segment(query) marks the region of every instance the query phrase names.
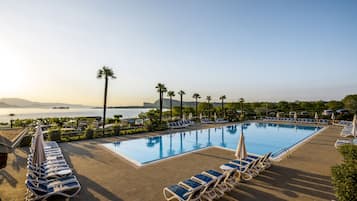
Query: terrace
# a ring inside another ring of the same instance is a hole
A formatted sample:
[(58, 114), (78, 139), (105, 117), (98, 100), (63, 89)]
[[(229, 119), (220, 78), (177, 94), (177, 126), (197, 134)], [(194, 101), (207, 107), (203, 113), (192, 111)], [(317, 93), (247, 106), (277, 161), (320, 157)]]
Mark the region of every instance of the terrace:
[[(82, 190), (75, 200), (163, 200), (162, 189), (167, 186), (207, 169), (217, 169), (222, 164), (233, 158), (233, 152), (216, 148), (210, 148), (141, 167), (137, 167), (115, 154), (97, 144), (119, 140), (125, 140), (134, 138), (143, 137), (143, 135), (134, 135), (129, 137), (123, 136), (66, 143), (62, 143), (61, 147), (68, 163), (72, 166), (82, 186)], [(329, 200), (335, 199), (330, 179), (330, 167), (340, 162), (342, 158), (336, 150), (333, 145), (341, 129), (340, 127), (331, 126), (307, 142), (280, 162), (274, 163), (271, 168), (249, 182), (241, 183), (232, 191), (219, 200)], [(4, 200), (22, 200), (26, 189), (24, 184), (26, 171), (26, 162), (27, 148), (22, 148), (9, 155), (8, 166), (0, 172), (0, 197)], [(156, 135), (159, 133), (148, 133), (147, 135)]]

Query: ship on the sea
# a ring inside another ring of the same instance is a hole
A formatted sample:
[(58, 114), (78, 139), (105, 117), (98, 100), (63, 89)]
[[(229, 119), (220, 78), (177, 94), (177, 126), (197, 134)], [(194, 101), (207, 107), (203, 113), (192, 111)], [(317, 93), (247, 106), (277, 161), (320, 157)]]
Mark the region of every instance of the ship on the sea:
[(52, 107), (52, 109), (70, 109), (70, 107), (66, 106), (56, 106)]

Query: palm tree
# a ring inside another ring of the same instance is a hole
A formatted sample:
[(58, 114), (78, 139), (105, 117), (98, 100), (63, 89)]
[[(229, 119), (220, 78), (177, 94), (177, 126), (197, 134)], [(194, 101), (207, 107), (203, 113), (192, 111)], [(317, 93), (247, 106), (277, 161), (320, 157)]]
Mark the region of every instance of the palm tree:
[(195, 105), (196, 113), (196, 117), (198, 117), (198, 99), (202, 98), (201, 97), (198, 93), (194, 93), (193, 96), (193, 97), (195, 100)]
[(239, 100), (241, 109), (241, 116), (243, 119), (244, 116), (243, 108), (244, 109), (243, 107), (244, 105), (244, 100), (245, 102), (244, 98), (240, 98)]
[(97, 74), (97, 78), (99, 79), (104, 78), (105, 80), (104, 97), (103, 115), (103, 136), (105, 132), (105, 130), (104, 132), (106, 118), (106, 114), (107, 100), (108, 80), (109, 78), (116, 79), (116, 77), (112, 69), (106, 66), (103, 66), (102, 68), (98, 70)]
[(207, 96), (206, 99), (208, 103), (208, 117), (210, 120), (210, 106), (211, 96)]
[(164, 84), (160, 83), (158, 83), (156, 87), (155, 87), (159, 93), (160, 108), (159, 113), (160, 114), (159, 118), (160, 124), (162, 120), (162, 116), (163, 102), (163, 92), (164, 94), (167, 90)]
[(180, 96), (180, 117), (182, 120), (183, 116), (183, 95), (185, 95), (185, 92), (182, 90), (181, 89), (178, 93)]
[(223, 116), (225, 116), (224, 105), (224, 101), (226, 98), (226, 96), (224, 95), (218, 98), (223, 102), (221, 102), (222, 106), (222, 112)]
[(170, 111), (171, 121), (172, 119), (172, 97), (176, 96), (175, 95), (175, 92), (173, 91), (168, 91), (167, 94), (170, 98)]

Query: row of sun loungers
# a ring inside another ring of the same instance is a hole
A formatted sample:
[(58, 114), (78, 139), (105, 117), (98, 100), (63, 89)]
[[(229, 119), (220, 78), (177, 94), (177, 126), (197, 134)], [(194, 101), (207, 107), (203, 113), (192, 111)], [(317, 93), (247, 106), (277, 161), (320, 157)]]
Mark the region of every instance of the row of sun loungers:
[(334, 125), (343, 126), (352, 126), (352, 122), (350, 121), (341, 120), (341, 121), (334, 123)]
[(222, 172), (214, 170), (210, 170), (204, 171), (176, 184), (164, 188), (163, 191), (164, 196), (167, 201), (173, 200), (186, 201), (207, 200), (211, 201), (211, 200), (220, 198), (227, 192), (231, 190), (238, 184), (240, 179), (246, 180), (250, 180), (261, 172), (270, 167), (271, 165), (270, 159), (271, 153), (268, 153), (262, 156), (252, 154), (248, 154), (248, 156), (241, 160), (233, 160), (227, 163), (220, 166)]
[(328, 124), (329, 121), (325, 119), (321, 119), (315, 120), (317, 119), (303, 118), (296, 118), (298, 119), (290, 118), (285, 118), (269, 117), (265, 117), (264, 121), (276, 121), (289, 122), (306, 123), (317, 124), (315, 123), (324, 124)]
[(230, 121), (220, 118), (218, 118), (214, 121), (210, 120), (206, 118), (202, 118), (201, 121), (202, 124), (206, 124), (221, 123), (227, 123)]
[(46, 160), (40, 167), (35, 165), (32, 163), (34, 151), (30, 147), (30, 153), (28, 157), (27, 165), (28, 171), (26, 176), (27, 178), (25, 182), (27, 189), (25, 200), (45, 200), (52, 196), (62, 196), (66, 198), (72, 197), (79, 193), (81, 187), (77, 179), (73, 174), (72, 169), (68, 165), (62, 153), (60, 148), (56, 142), (49, 141), (51, 142), (46, 142), (44, 147)]
[(174, 122), (169, 122), (168, 125), (168, 127), (174, 129), (185, 128), (194, 124), (194, 122), (190, 120), (182, 120)]

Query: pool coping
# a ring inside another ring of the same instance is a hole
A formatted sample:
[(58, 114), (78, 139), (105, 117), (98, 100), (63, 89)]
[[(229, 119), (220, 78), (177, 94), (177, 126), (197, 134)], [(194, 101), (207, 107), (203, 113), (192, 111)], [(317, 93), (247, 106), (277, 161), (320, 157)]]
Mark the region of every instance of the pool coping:
[(282, 160), (287, 156), (297, 149), (298, 148), (304, 144), (308, 141), (310, 140), (315, 136), (326, 130), (329, 126), (327, 124), (326, 126), (322, 126), (322, 128), (311, 135), (301, 140), (297, 143), (287, 149), (279, 154), (279, 155), (275, 157), (271, 157), (271, 160), (278, 162)]
[[(233, 152), (235, 152), (235, 150), (215, 145), (213, 146), (206, 147), (199, 149), (186, 152), (177, 155), (166, 157), (166, 158), (154, 160), (146, 163), (141, 163), (128, 157), (123, 154), (116, 152), (104, 145), (105, 144), (110, 144), (108, 143), (101, 143), (103, 144), (98, 144), (105, 149), (110, 151), (111, 152), (116, 156), (121, 159), (125, 159), (126, 160), (132, 164), (137, 168), (143, 167), (151, 165), (169, 160), (189, 154), (201, 151), (212, 148), (217, 148)], [(271, 161), (278, 162), (284, 159), (288, 154), (293, 152), (294, 151), (299, 147), (304, 144), (308, 141), (313, 137), (320, 133), (328, 128), (328, 126), (321, 126), (322, 128), (311, 135), (301, 140), (284, 151), (279, 154), (279, 155), (275, 157), (271, 157)], [(161, 135), (155, 135), (154, 136), (150, 136), (150, 137), (163, 136)], [(256, 155), (260, 155), (258, 154), (252, 153), (252, 154)], [(217, 128), (221, 128), (219, 127), (214, 127)], [(201, 130), (205, 130), (203, 129), (198, 129)], [(169, 134), (164, 134), (167, 135), (171, 135)], [(184, 132), (188, 132), (190, 131), (186, 131)], [(303, 125), (306, 126), (308, 125)], [(174, 132), (177, 133), (179, 132)]]

